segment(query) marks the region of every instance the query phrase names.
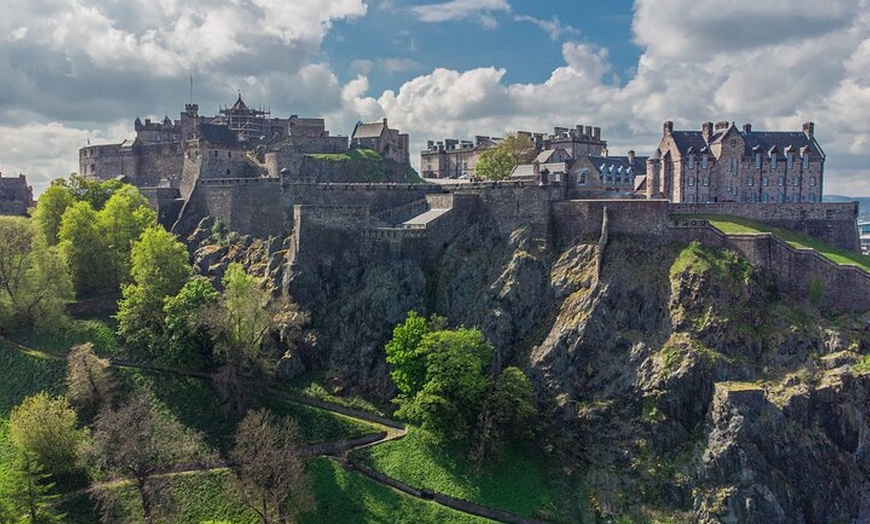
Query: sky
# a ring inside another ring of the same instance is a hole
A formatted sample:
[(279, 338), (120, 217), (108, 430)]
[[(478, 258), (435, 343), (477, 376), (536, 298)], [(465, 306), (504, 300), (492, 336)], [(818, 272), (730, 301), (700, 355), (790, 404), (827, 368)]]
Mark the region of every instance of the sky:
[(134, 118), (176, 118), (191, 97), (204, 115), (213, 115), (241, 95), (250, 106), (268, 108), (273, 117), (324, 117), (332, 135), (351, 134), (355, 122), (389, 119), (390, 125), (411, 136), (412, 160), (416, 167), (426, 140), (503, 134), (517, 130), (545, 132), (578, 124), (599, 126), (612, 154), (623, 155), (629, 148), (648, 156), (658, 145), (664, 120), (674, 120), (676, 129), (700, 129), (701, 122), (725, 120), (752, 124), (754, 130), (800, 130), (802, 122), (815, 121), (816, 136), (827, 155), (825, 194), (870, 196), (870, 0), (635, 0), (451, 0), (447, 1), (359, 0), (5, 0), (0, 26), (0, 171), (6, 176), (25, 173), (38, 195), (52, 180), (78, 170), (78, 149), (88, 143), (116, 143), (134, 136)]

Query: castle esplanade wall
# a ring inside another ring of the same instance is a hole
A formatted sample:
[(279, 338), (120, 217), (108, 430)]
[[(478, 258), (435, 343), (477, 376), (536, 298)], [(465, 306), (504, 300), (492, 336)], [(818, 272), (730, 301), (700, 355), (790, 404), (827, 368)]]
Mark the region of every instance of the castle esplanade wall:
[(553, 217), (557, 246), (561, 248), (566, 248), (576, 243), (596, 238), (600, 235), (604, 209), (608, 209), (608, 229), (610, 233), (640, 238), (666, 238), (670, 227), (669, 210), (669, 202), (665, 200), (642, 200), (612, 199), (610, 200), (572, 200), (553, 203)]
[(798, 231), (838, 247), (849, 250), (860, 251), (860, 242), (857, 230), (858, 202), (818, 203), (744, 203), (722, 202), (699, 204), (670, 204), (670, 213), (674, 215), (726, 215), (740, 217), (765, 223), (769, 225)]
[(181, 213), (175, 231), (186, 231), (191, 229), (204, 217), (211, 216), (223, 223), (231, 230), (243, 234), (261, 237), (280, 236), (284, 233), (286, 218), (281, 199), (281, 187), (279, 179), (269, 178), (241, 178), (237, 179), (199, 179)]

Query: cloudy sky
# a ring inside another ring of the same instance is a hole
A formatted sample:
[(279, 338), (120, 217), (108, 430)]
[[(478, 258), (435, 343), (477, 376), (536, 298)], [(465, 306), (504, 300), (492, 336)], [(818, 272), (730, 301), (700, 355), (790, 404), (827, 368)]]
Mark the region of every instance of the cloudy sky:
[(135, 117), (176, 118), (190, 95), (189, 78), (194, 78), (193, 97), (202, 114), (214, 114), (241, 94), (250, 105), (268, 107), (274, 116), (324, 116), (332, 134), (350, 134), (354, 122), (388, 117), (391, 125), (411, 134), (412, 151), (419, 151), (427, 139), (460, 138), (517, 130), (551, 131), (553, 126), (599, 125), (614, 155), (631, 148), (647, 155), (658, 145), (663, 120), (674, 120), (678, 129), (699, 129), (702, 121), (752, 122), (754, 129), (798, 130), (804, 120), (816, 121), (816, 134), (828, 156), (825, 193), (870, 196), (870, 0), (634, 0), (453, 0), (442, 2), (395, 0), (5, 0), (0, 34), (0, 169), (5, 175), (25, 173), (39, 194), (51, 180), (77, 170), (77, 149), (87, 143), (119, 142), (132, 136)]

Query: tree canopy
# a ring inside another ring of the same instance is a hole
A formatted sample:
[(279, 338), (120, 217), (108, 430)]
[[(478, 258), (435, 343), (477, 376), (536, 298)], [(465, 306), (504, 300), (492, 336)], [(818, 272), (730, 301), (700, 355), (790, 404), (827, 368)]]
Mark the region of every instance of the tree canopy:
[(44, 391), (27, 398), (11, 412), (9, 419), (9, 438), (13, 445), (24, 454), (32, 456), (51, 474), (60, 474), (70, 472), (75, 468), (78, 446), (85, 436), (77, 427), (77, 414), (64, 397), (53, 397)]
[(534, 160), (536, 152), (534, 143), (526, 137), (516, 134), (507, 136), (497, 143), (496, 147), (482, 152), (475, 166), (475, 174), (480, 177), (491, 180), (501, 180), (507, 178), (517, 165), (528, 163)]

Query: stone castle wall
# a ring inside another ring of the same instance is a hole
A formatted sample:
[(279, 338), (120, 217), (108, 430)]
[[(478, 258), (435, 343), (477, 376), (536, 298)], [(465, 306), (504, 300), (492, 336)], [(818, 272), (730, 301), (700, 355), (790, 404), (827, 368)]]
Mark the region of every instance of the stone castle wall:
[(758, 221), (774, 226), (798, 231), (838, 247), (849, 250), (860, 251), (860, 244), (857, 231), (858, 202), (853, 202), (836, 203), (792, 203), (770, 204), (735, 203), (685, 204), (670, 204), (670, 213), (676, 215), (698, 214), (719, 215), (730, 215)]
[(848, 311), (861, 312), (870, 310), (870, 274), (854, 266), (838, 265), (814, 251), (795, 248), (771, 234), (724, 234), (701, 220), (677, 220), (670, 232), (670, 239), (681, 244), (697, 241), (703, 245), (735, 251), (773, 278), (781, 292), (801, 300), (817, 300), (820, 307), (830, 311)]
[(556, 234), (557, 246), (563, 249), (581, 241), (595, 239), (600, 235), (604, 209), (608, 209), (608, 229), (610, 233), (643, 239), (660, 239), (667, 236), (670, 224), (669, 215), (669, 203), (665, 200), (636, 200), (615, 199), (611, 200), (576, 200), (553, 203), (553, 218)]
[(287, 219), (281, 197), (281, 187), (279, 179), (261, 178), (243, 178), (239, 179), (203, 179), (198, 181), (181, 211), (178, 222), (173, 229), (177, 232), (189, 231), (196, 226), (200, 219), (210, 216), (220, 221), (230, 229), (244, 235), (251, 235), (259, 237), (282, 236), (287, 229), (286, 224)]
[(170, 180), (176, 180), (181, 178), (184, 157), (180, 143), (159, 143), (142, 145), (135, 177), (132, 183), (139, 187), (155, 187), (159, 185), (162, 178), (166, 177)]

